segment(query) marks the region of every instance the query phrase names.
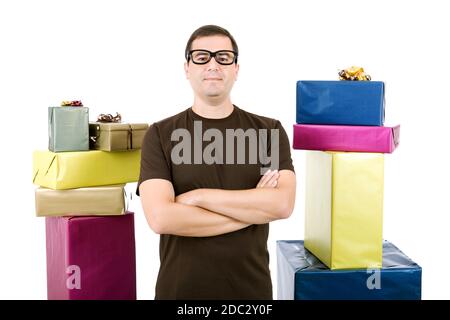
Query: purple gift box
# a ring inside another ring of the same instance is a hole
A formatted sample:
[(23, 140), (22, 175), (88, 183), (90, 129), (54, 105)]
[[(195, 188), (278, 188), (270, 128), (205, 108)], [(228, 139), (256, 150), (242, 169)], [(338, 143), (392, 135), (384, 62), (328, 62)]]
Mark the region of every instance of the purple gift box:
[(400, 126), (391, 127), (369, 126), (352, 126), (330, 125), (312, 125), (294, 124), (293, 145), (293, 149), (311, 150), (334, 151), (365, 152), (388, 153), (392, 153), (399, 143)]
[(129, 212), (122, 216), (82, 217), (46, 217), (47, 282), (48, 300), (136, 300), (136, 273), (135, 250), (134, 213)]

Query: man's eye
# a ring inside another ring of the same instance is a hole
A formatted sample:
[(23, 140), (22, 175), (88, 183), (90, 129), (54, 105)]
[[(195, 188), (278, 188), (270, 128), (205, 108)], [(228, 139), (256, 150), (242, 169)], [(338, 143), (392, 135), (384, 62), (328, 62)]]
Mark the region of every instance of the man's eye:
[(202, 54), (197, 54), (199, 55), (195, 55), (194, 57), (196, 61), (206, 61), (208, 59), (208, 55)]
[(227, 54), (221, 54), (223, 55), (219, 55), (219, 60), (222, 62), (230, 62), (232, 58), (231, 55)]

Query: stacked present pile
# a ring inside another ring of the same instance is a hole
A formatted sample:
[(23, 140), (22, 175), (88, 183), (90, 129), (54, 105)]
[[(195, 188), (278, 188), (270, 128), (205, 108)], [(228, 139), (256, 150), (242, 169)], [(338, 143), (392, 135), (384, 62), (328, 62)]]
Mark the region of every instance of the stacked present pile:
[(40, 186), (35, 189), (36, 216), (46, 218), (47, 284), (48, 299), (136, 299), (136, 275), (134, 221), (134, 214), (126, 210), (125, 183), (136, 182), (139, 174), (141, 144), (148, 124), (120, 124), (120, 116), (100, 115), (97, 122), (89, 122), (89, 110), (79, 101), (64, 101), (61, 106), (48, 107), (49, 151), (34, 151), (33, 156), (33, 183)]
[(306, 156), (305, 217), (305, 241), (277, 241), (278, 281), (278, 299), (421, 299), (421, 268), (392, 244), (382, 239), (384, 171), (384, 153), (392, 153), (399, 142), (399, 126), (384, 127), (384, 82), (371, 81), (362, 68), (353, 67), (340, 72), (340, 81), (297, 81), (297, 122), (294, 126), (293, 149), (308, 150)]

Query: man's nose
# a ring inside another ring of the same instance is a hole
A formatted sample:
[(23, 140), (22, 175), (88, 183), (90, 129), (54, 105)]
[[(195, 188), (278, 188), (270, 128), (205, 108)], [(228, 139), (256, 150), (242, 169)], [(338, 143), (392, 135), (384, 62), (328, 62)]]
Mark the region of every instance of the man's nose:
[(207, 68), (208, 72), (210, 70), (218, 70), (220, 66), (215, 59), (215, 57), (211, 57), (211, 59), (207, 64)]

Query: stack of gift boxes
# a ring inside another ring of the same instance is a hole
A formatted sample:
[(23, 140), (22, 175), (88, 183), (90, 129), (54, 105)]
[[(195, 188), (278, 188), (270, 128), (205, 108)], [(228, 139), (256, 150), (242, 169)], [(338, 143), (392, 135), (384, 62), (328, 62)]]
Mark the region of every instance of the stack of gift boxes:
[(294, 126), (293, 149), (306, 150), (305, 223), (305, 240), (277, 241), (278, 299), (421, 299), (421, 268), (392, 244), (382, 239), (384, 171), (384, 153), (392, 153), (399, 142), (399, 126), (384, 127), (384, 83), (377, 81), (297, 81), (297, 122)]
[(139, 174), (141, 144), (148, 124), (133, 124), (89, 122), (89, 109), (74, 101), (64, 106), (48, 107), (49, 150), (33, 152), (33, 183), (39, 186), (35, 190), (36, 216), (46, 218), (47, 290), (48, 299), (136, 299), (136, 278), (134, 214), (126, 209), (125, 183), (136, 182)]

